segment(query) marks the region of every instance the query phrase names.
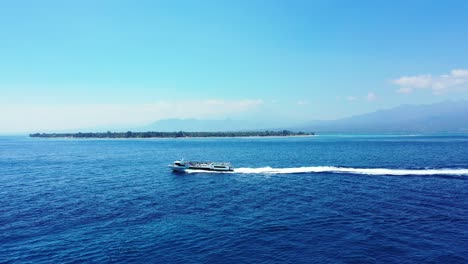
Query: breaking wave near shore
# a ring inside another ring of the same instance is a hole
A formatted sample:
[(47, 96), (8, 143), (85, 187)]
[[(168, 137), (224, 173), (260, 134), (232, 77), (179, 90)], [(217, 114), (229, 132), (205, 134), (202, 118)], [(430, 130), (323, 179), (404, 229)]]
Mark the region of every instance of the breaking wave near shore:
[(325, 173), (348, 174), (375, 175), (392, 175), (396, 176), (413, 175), (439, 175), (462, 176), (468, 176), (468, 168), (453, 168), (421, 169), (401, 169), (379, 168), (358, 168), (346, 167), (324, 166), (314, 166), (310, 167), (282, 168), (263, 167), (259, 168), (237, 168), (230, 172), (213, 172), (194, 170), (188, 170), (185, 172), (192, 173), (225, 173), (248, 174), (289, 174), (312, 173)]

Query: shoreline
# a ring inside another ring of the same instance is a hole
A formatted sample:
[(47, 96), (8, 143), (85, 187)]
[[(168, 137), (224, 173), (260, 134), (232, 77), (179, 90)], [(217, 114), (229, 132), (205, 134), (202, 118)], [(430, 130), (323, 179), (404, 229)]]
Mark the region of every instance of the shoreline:
[(226, 139), (241, 138), (245, 139), (254, 138), (293, 138), (310, 137), (314, 137), (318, 135), (290, 135), (288, 136), (221, 136), (217, 137), (213, 136), (214, 137), (195, 137), (197, 136), (191, 137), (152, 137), (140, 138), (136, 137), (128, 138), (123, 138), (101, 137), (103, 138), (97, 137), (36, 137), (26, 136), (29, 138), (52, 139), (67, 139), (90, 140), (144, 140), (167, 139)]
[(143, 139), (166, 138), (175, 138), (173, 139), (182, 138), (256, 138), (279, 137), (296, 137), (313, 136), (316, 134), (312, 132), (293, 132), (286, 130), (280, 131), (263, 131), (241, 132), (186, 132), (182, 131), (176, 132), (158, 132), (154, 131), (140, 132), (110, 132), (98, 133), (88, 132), (84, 133), (80, 132), (76, 133), (39, 133), (29, 134), (29, 138), (55, 138), (100, 139)]

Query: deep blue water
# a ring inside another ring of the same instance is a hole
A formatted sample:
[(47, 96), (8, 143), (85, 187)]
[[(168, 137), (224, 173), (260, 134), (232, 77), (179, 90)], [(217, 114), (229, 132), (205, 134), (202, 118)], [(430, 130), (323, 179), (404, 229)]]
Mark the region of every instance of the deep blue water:
[[(170, 139), (122, 140), (33, 139), (25, 137), (0, 137), (0, 262), (64, 263), (68, 262), (159, 263), (408, 263), (416, 262), (443, 263), (468, 263), (468, 136), (458, 135), (406, 136), (331, 135), (325, 136), (294, 138)], [(200, 173), (172, 174), (166, 166), (180, 157), (190, 160), (230, 161), (237, 169), (234, 173)]]

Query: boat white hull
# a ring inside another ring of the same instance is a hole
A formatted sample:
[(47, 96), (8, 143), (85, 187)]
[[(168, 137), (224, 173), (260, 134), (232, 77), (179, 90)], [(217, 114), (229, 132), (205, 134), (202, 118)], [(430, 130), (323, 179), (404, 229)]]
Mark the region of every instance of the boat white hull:
[(169, 165), (169, 166), (173, 171), (178, 172), (183, 172), (188, 168), (184, 167), (178, 166)]
[(222, 172), (233, 171), (233, 168), (229, 165), (224, 165), (225, 163), (222, 165), (213, 163), (200, 163), (192, 164), (188, 163), (180, 164), (180, 162), (176, 162), (172, 165), (169, 165), (169, 168), (176, 172), (183, 172), (188, 169), (192, 170), (209, 171), (217, 171)]

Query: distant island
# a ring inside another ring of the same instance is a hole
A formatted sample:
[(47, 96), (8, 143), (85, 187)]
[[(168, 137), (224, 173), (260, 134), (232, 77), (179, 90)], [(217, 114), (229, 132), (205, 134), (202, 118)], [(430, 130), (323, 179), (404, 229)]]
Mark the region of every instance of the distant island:
[(280, 136), (310, 136), (315, 135), (315, 133), (297, 132), (293, 132), (288, 130), (276, 131), (270, 131), (253, 132), (186, 132), (182, 131), (176, 132), (156, 132), (152, 131), (146, 132), (134, 132), (130, 131), (126, 132), (113, 132), (95, 133), (91, 132), (87, 133), (38, 133), (30, 134), (29, 137), (48, 138), (175, 138), (198, 137), (257, 137)]

